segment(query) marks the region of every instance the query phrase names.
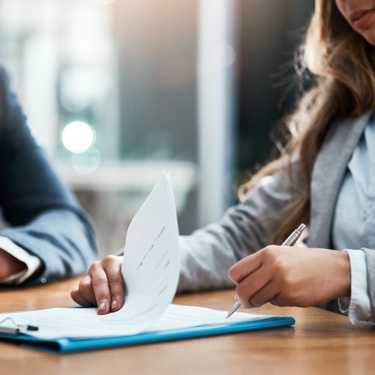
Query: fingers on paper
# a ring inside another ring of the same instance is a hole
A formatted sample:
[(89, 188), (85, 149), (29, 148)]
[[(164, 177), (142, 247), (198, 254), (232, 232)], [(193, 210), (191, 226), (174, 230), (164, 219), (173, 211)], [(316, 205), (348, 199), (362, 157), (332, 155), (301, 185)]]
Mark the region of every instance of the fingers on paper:
[[(89, 274), (91, 278), (91, 282), (93, 294), (98, 307), (98, 314), (105, 314), (109, 312), (113, 312), (118, 310), (122, 307), (124, 300), (124, 284), (121, 272), (121, 261), (119, 261), (119, 257), (113, 256), (107, 256), (100, 262), (96, 262), (91, 266)], [(90, 299), (91, 297), (89, 289), (87, 295)]]
[(107, 256), (101, 261), (94, 262), (85, 276), (81, 280), (77, 289), (71, 292), (71, 296), (75, 302), (83, 306), (98, 306), (98, 314), (105, 314), (119, 310), (122, 306), (124, 302), (124, 284), (121, 271), (122, 257), (114, 256)]
[(113, 256), (107, 256), (103, 261), (103, 267), (106, 272), (111, 299), (110, 310), (113, 312), (119, 310), (122, 306), (124, 302), (125, 288), (124, 282), (121, 271), (122, 261), (123, 257)]
[(88, 307), (91, 306), (96, 306), (96, 302), (94, 293), (93, 292), (91, 283), (91, 279), (90, 275), (85, 275), (81, 280), (79, 284), (78, 288), (75, 289), (71, 291), (71, 296), (74, 301), (79, 305)]

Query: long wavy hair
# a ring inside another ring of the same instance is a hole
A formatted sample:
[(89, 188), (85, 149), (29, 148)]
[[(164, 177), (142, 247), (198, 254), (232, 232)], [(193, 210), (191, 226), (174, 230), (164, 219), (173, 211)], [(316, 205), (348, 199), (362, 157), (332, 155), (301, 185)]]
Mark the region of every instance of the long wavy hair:
[(358, 117), (366, 111), (375, 108), (375, 99), (374, 48), (361, 36), (354, 31), (343, 17), (337, 8), (334, 0), (315, 0), (315, 9), (306, 32), (304, 41), (297, 52), (295, 61), (296, 71), (302, 87), (309, 87), (303, 93), (293, 113), (285, 117), (282, 123), (287, 139), (283, 142), (284, 148), (281, 156), (266, 165), (239, 189), (240, 198), (256, 184), (263, 177), (271, 174), (281, 168), (290, 165), (291, 155), (296, 153), (300, 156), (298, 160), (301, 173), (301, 180), (297, 182), (290, 180), (297, 197), (286, 209), (287, 215), (282, 216), (286, 218), (282, 223), (274, 237), (274, 243), (280, 243), (294, 229), (302, 222), (308, 225), (310, 218), (310, 189), (312, 170), (326, 133), (332, 123), (337, 120), (347, 117)]

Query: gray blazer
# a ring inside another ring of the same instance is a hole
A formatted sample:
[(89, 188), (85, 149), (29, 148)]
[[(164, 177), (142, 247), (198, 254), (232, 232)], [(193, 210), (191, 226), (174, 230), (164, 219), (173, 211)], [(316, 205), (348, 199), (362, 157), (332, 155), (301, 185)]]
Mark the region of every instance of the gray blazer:
[[(196, 231), (190, 236), (181, 236), (181, 273), (178, 291), (206, 289), (229, 287), (234, 286), (227, 276), (227, 269), (242, 258), (269, 244), (277, 227), (284, 216), (275, 214), (286, 205), (292, 196), (287, 176), (285, 171), (281, 171), (270, 177), (264, 178), (247, 196), (243, 202), (229, 209), (219, 222)], [(332, 248), (331, 233), (334, 209), (337, 196), (349, 160), (363, 132), (370, 114), (366, 113), (357, 120), (349, 119), (335, 123), (328, 132), (321, 150), (314, 167), (311, 188), (311, 218), (308, 230), (309, 234), (307, 241), (308, 247)], [(370, 249), (364, 249), (366, 256), (367, 274), (372, 312), (375, 307), (375, 252)], [(337, 301), (333, 301), (323, 307), (333, 311), (338, 311)], [(294, 168), (295, 176), (298, 182), (298, 170)]]

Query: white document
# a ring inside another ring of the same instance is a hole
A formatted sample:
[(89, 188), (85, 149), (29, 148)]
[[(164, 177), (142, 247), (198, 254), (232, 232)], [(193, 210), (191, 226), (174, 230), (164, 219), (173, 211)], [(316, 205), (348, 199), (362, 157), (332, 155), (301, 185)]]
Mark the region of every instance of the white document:
[[(126, 297), (124, 305), (120, 311), (104, 316), (98, 316), (95, 308), (79, 308), (51, 309), (18, 313), (12, 316), (13, 320), (17, 319), (17, 324), (27, 324), (39, 326), (39, 330), (32, 333), (39, 337), (47, 337), (59, 336), (72, 337), (133, 334), (143, 331), (159, 319), (173, 299), (176, 291), (180, 272), (179, 237), (175, 203), (170, 177), (168, 173), (163, 174), (131, 222), (128, 228), (124, 252), (124, 261), (122, 267), (122, 271), (126, 286)], [(0, 319), (5, 318), (7, 314), (1, 314)], [(2, 324), (8, 324), (8, 320)]]
[[(10, 316), (17, 325), (33, 325), (39, 327), (39, 331), (24, 331), (24, 333), (43, 339), (49, 339), (68, 338), (72, 339), (102, 337), (110, 337), (131, 335), (147, 331), (158, 331), (187, 328), (207, 325), (224, 324), (229, 324), (228, 318), (226, 320), (227, 311), (222, 311), (199, 307), (169, 304), (166, 308), (161, 317), (150, 326), (142, 320), (143, 316), (124, 318), (120, 313), (113, 313), (103, 316), (97, 315), (95, 308), (57, 308), (23, 312), (8, 314), (0, 314), (5, 317)], [(230, 323), (259, 320), (267, 318), (270, 316), (237, 312), (230, 317)], [(13, 327), (8, 322), (7, 326)], [(147, 329), (139, 329), (148, 326)]]
[(124, 306), (120, 311), (113, 314), (124, 320), (132, 320), (132, 329), (138, 332), (142, 331), (158, 319), (172, 301), (175, 295), (179, 278), (180, 270), (179, 236), (175, 203), (169, 174), (165, 173), (153, 189), (131, 222), (127, 233), (122, 271), (127, 290)]

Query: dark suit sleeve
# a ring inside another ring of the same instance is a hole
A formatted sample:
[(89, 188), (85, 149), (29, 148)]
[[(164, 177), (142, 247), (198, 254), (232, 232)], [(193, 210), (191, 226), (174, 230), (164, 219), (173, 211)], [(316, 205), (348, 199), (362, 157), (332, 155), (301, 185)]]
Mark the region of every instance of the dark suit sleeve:
[(10, 91), (8, 79), (4, 70), (0, 68), (0, 206), (8, 228), (0, 231), (0, 235), (5, 236), (24, 249), (41, 260), (42, 268), (25, 282), (29, 284), (52, 282), (86, 272), (87, 268), (94, 261), (96, 254), (96, 247), (94, 234), (90, 222), (72, 194), (60, 181), (49, 164), (43, 152), (36, 144), (27, 125), (25, 117), (14, 94)]

